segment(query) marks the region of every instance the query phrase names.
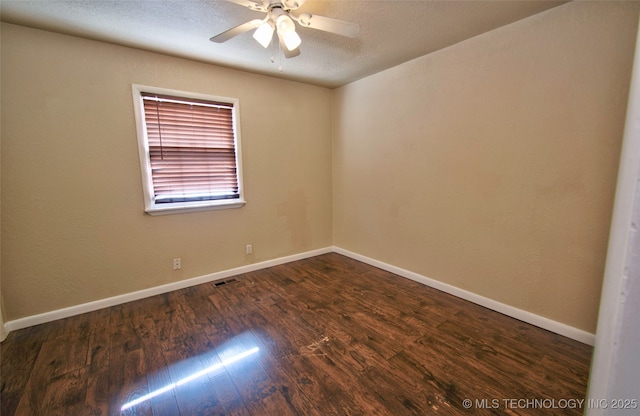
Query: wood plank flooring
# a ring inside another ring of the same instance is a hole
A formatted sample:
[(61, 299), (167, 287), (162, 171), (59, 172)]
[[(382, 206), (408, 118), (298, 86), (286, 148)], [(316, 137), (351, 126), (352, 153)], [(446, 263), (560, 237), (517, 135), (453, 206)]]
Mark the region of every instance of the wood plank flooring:
[(237, 276), (222, 284), (214, 282), (13, 332), (1, 345), (1, 415), (401, 415), (582, 414), (584, 406), (566, 407), (585, 396), (592, 348), (354, 260), (333, 253)]

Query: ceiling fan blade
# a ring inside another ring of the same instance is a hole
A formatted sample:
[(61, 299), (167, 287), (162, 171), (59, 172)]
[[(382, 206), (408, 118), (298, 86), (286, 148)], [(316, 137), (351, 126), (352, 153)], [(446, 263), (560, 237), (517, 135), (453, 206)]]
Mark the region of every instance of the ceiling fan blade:
[(262, 0), (227, 0), (226, 1), (240, 5), (249, 8), (249, 9), (264, 12), (268, 11), (267, 6), (266, 8)]
[(263, 20), (261, 19), (255, 19), (250, 21), (232, 28), (210, 38), (211, 42), (222, 43), (238, 35), (258, 27), (262, 24)]
[(340, 20), (307, 13), (304, 13), (297, 16), (290, 14), (302, 27), (307, 27), (329, 32), (348, 37), (356, 37), (359, 32), (359, 25), (357, 24)]
[(282, 0), (282, 3), (285, 8), (289, 10), (294, 10), (300, 7), (304, 4), (306, 0)]
[(300, 55), (300, 48), (298, 47), (293, 50), (288, 50), (283, 40), (279, 37), (280, 48), (287, 59), (296, 57), (296, 56)]

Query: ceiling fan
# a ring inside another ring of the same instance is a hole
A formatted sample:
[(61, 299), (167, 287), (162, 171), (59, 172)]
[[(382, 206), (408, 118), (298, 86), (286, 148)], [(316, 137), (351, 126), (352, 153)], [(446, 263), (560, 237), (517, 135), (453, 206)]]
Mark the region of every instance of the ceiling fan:
[(286, 58), (290, 58), (300, 55), (299, 47), (302, 41), (296, 30), (295, 21), (302, 27), (316, 29), (348, 37), (356, 37), (359, 31), (359, 25), (345, 21), (307, 13), (299, 14), (292, 12), (302, 6), (305, 0), (226, 0), (233, 3), (244, 6), (252, 10), (267, 13), (266, 17), (262, 19), (255, 19), (239, 25), (225, 31), (210, 38), (212, 42), (221, 43), (250, 30), (256, 29), (253, 36), (265, 49), (270, 45), (275, 31), (282, 50)]

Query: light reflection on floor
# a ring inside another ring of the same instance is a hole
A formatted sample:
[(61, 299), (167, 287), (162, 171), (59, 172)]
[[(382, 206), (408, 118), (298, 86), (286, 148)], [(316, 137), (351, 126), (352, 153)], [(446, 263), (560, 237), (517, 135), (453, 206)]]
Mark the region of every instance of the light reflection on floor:
[(218, 363), (196, 372), (175, 382), (126, 403), (122, 406), (120, 410), (123, 411), (151, 399), (152, 398), (172, 390), (177, 387), (223, 368), (252, 355), (259, 351), (259, 347), (255, 347), (229, 357)]

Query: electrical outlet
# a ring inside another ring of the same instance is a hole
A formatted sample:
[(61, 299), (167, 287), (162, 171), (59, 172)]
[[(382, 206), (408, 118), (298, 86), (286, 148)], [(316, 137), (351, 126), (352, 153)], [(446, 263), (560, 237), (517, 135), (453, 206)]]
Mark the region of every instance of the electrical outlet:
[(251, 244), (247, 244), (245, 247), (245, 254), (247, 255), (251, 255), (253, 251), (252, 250), (252, 246)]
[(174, 270), (178, 270), (181, 269), (181, 258), (174, 258), (173, 261), (173, 268)]

